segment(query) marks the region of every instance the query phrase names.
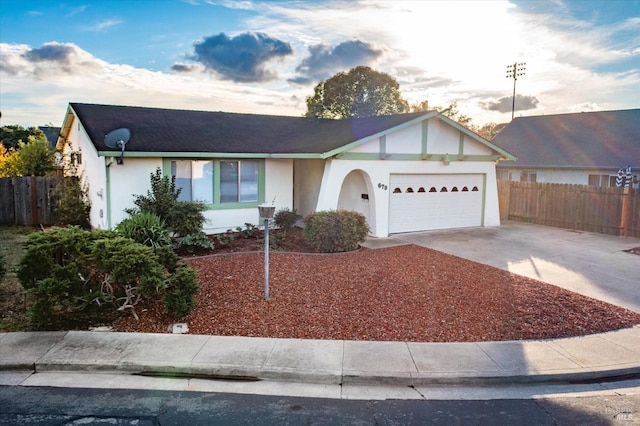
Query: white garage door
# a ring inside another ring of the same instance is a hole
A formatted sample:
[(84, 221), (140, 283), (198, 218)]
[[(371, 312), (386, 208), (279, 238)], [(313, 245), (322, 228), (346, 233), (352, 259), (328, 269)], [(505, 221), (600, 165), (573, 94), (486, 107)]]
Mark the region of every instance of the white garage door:
[(402, 175), (398, 174), (390, 176), (390, 188), (389, 233), (409, 232), (425, 230), (481, 226), (482, 222), (483, 187), (483, 174), (427, 175)]

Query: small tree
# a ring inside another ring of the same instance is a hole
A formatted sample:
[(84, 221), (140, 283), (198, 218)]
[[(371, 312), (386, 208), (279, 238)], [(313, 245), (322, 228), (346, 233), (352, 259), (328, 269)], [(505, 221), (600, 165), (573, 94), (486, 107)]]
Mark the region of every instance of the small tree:
[(55, 149), (51, 148), (42, 131), (40, 136), (29, 136), (28, 142), (19, 141), (17, 149), (13, 150), (5, 151), (2, 170), (0, 170), (0, 175), (5, 177), (14, 176), (44, 176), (55, 169), (56, 164), (55, 153)]
[(82, 187), (78, 178), (72, 177), (66, 177), (59, 185), (55, 187), (52, 194), (55, 200), (54, 214), (56, 224), (61, 225), (77, 225), (85, 229), (91, 228), (89, 218), (91, 207), (87, 189)]

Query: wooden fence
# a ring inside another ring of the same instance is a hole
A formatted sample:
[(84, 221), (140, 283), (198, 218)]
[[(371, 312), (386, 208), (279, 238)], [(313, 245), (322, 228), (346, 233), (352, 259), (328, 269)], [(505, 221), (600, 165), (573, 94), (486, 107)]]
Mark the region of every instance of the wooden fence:
[(28, 177), (0, 178), (0, 225), (21, 225), (25, 226), (36, 225), (41, 225), (45, 226), (54, 224), (54, 189), (66, 179), (71, 179), (58, 176), (32, 176)]
[(513, 220), (584, 231), (625, 236), (640, 237), (640, 188), (628, 189), (579, 185), (498, 181), (498, 190), (500, 214), (501, 220)]

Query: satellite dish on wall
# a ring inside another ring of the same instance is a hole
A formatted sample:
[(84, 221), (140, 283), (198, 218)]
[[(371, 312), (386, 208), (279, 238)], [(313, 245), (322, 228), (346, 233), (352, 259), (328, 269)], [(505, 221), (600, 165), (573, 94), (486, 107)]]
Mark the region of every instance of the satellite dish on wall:
[(130, 130), (127, 128), (120, 128), (112, 131), (105, 135), (104, 142), (109, 148), (118, 149), (116, 148), (121, 148), (121, 153), (120, 157), (116, 161), (118, 165), (124, 164), (124, 152), (126, 143), (130, 140)]

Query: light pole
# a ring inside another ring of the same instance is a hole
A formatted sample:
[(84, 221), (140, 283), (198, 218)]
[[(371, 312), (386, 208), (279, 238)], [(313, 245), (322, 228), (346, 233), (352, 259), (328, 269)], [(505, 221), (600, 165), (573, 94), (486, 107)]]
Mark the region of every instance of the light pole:
[(515, 106), (516, 86), (516, 82), (519, 76), (525, 76), (526, 63), (519, 63), (515, 63), (507, 66), (506, 78), (513, 78), (514, 82), (513, 88), (512, 111), (512, 121), (514, 117)]
[(265, 237), (264, 244), (265, 257), (264, 268), (264, 297), (267, 302), (269, 299), (269, 219), (273, 218), (276, 207), (264, 204), (258, 207), (259, 211), (259, 216), (264, 219), (264, 226), (265, 228), (264, 233)]

